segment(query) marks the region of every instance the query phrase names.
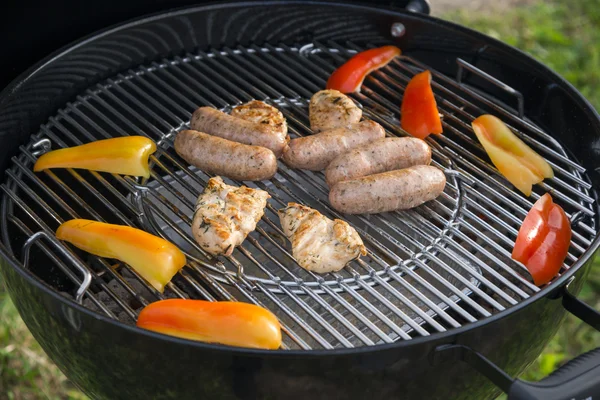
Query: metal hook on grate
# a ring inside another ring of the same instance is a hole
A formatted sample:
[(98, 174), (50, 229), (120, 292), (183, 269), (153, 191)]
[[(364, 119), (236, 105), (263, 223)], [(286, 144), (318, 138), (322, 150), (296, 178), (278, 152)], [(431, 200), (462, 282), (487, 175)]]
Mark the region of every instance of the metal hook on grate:
[(83, 296), (91, 284), (92, 279), (92, 275), (76, 256), (69, 251), (55, 236), (51, 235), (44, 231), (39, 231), (28, 238), (22, 246), (22, 262), (25, 268), (27, 268), (29, 260), (31, 247), (34, 243), (42, 238), (46, 239), (53, 246), (61, 253), (80, 271), (83, 276), (83, 280), (76, 293), (76, 301), (81, 305)]
[(479, 76), (497, 86), (503, 90), (516, 97), (518, 102), (518, 108), (517, 110), (519, 118), (524, 119), (524, 98), (522, 94), (517, 90), (506, 84), (480, 69), (469, 63), (460, 58), (457, 58), (458, 69), (457, 74), (457, 79), (458, 83), (462, 85), (462, 80), (464, 73), (463, 69), (465, 69)]
[(50, 139), (46, 138), (44, 138), (32, 144), (32, 149), (33, 149), (31, 153), (36, 157), (47, 152), (51, 150), (51, 143)]

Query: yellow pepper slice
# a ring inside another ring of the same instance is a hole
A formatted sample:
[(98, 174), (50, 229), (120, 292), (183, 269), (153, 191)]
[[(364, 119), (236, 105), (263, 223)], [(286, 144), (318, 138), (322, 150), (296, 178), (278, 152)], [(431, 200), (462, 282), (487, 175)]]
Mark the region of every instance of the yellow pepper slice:
[(504, 177), (510, 181), (513, 185), (527, 196), (531, 195), (532, 185), (540, 182), (545, 178), (551, 178), (555, 175), (550, 165), (539, 155), (520, 139), (497, 117), (490, 115), (483, 115), (472, 121), (472, 126), (477, 137), (493, 163)]
[(51, 168), (78, 168), (111, 173), (149, 178), (150, 174), (148, 163), (149, 156), (156, 151), (156, 145), (151, 139), (141, 136), (127, 136), (96, 141), (78, 146), (51, 151), (39, 157), (32, 170), (36, 172)]
[(164, 292), (164, 287), (172, 278), (186, 263), (186, 257), (175, 245), (161, 238), (141, 230), (127, 226), (110, 224), (86, 219), (74, 219), (65, 222), (59, 226), (55, 234), (58, 239), (66, 241), (83, 250), (98, 256), (117, 259), (128, 264), (156, 289), (160, 292)]

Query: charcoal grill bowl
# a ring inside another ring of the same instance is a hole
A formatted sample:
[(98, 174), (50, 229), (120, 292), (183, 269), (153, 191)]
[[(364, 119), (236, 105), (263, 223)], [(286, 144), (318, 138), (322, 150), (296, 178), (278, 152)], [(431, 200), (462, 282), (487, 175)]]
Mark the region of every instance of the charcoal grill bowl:
[[(569, 281), (571, 293), (578, 293), (600, 242), (597, 238), (574, 266), (551, 285), (525, 301), (491, 317), (447, 332), (391, 344), (345, 350), (317, 351), (260, 351), (191, 342), (139, 330), (87, 310), (36, 279), (4, 245), (0, 245), (2, 273), (10, 295), (28, 327), (44, 349), (70, 379), (92, 398), (214, 399), (297, 398), (362, 399), (368, 396), (372, 398), (484, 399), (496, 397), (498, 390), (484, 376), (466, 364), (449, 359), (439, 364), (432, 357), (435, 349), (445, 344), (461, 344), (476, 350), (512, 376), (516, 375), (535, 359), (555, 332), (565, 314), (560, 295)], [(426, 16), (368, 7), (304, 2), (301, 16), (316, 23), (308, 29), (292, 26), (276, 37), (265, 22), (277, 15), (284, 16), (294, 2), (262, 4), (230, 4), (194, 8), (143, 19), (96, 34), (50, 56), (20, 76), (0, 95), (0, 167), (4, 170), (17, 149), (38, 126), (75, 95), (96, 82), (139, 64), (197, 48), (231, 46), (247, 42), (351, 39), (358, 43), (380, 37), (391, 39), (388, 31), (391, 23), (401, 19), (407, 34), (395, 41), (405, 52), (452, 77), (456, 72), (456, 56), (469, 59), (509, 85), (520, 88), (527, 100), (525, 112), (540, 126), (562, 133), (558, 139), (588, 171), (593, 184), (598, 185), (600, 119), (591, 106), (565, 81), (547, 68), (511, 47), (467, 29)], [(359, 17), (364, 23), (359, 32), (348, 29), (319, 30), (319, 15), (325, 10)], [(255, 7), (263, 12), (248, 24), (244, 35), (236, 35), (240, 30), (221, 31), (230, 16), (244, 7)], [(114, 56), (93, 54), (99, 41), (113, 41)], [(495, 87), (481, 82), (481, 89), (502, 100), (511, 101)], [(149, 46), (129, 46), (141, 38), (149, 42)], [(207, 32), (194, 29), (203, 26)]]

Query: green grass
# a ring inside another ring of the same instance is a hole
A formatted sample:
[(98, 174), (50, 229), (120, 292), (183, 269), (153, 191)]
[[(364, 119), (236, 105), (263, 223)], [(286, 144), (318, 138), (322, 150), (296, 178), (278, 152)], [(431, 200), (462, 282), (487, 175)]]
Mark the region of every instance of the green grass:
[[(442, 17), (446, 19), (475, 29), (512, 45), (528, 53), (548, 66), (567, 79), (593, 104), (596, 109), (600, 111), (600, 30), (600, 2), (596, 0), (580, 0), (571, 2), (540, 2), (527, 6), (508, 11), (503, 15), (481, 15), (475, 16), (465, 11), (451, 12)], [(538, 358), (520, 378), (527, 380), (539, 380), (573, 357), (600, 345), (600, 333), (583, 323), (573, 316), (569, 315), (557, 334)], [(596, 309), (600, 309), (600, 259), (597, 259), (579, 297)]]
[(447, 13), (443, 18), (475, 29), (523, 50), (547, 65), (571, 82), (585, 96), (593, 103), (596, 109), (600, 109), (600, 53), (600, 1), (595, 0), (556, 1), (541, 1), (532, 5), (510, 10), (503, 15), (484, 15), (476, 16), (464, 11)]
[(47, 357), (25, 326), (10, 299), (0, 283), (0, 399), (28, 400), (41, 399), (65, 399), (82, 400), (87, 398), (71, 384), (62, 373)]
[[(463, 12), (456, 12), (445, 15), (446, 19), (474, 28), (524, 50), (552, 68), (571, 82), (600, 110), (600, 11), (598, 0), (579, 0), (575, 2), (540, 2), (521, 9), (510, 10), (501, 15), (474, 15)], [(0, 399), (86, 399), (83, 395), (69, 383), (59, 370), (50, 362), (23, 324), (8, 296), (3, 292), (0, 281)], [(570, 315), (544, 352), (523, 375), (522, 379), (539, 380), (565, 361), (600, 344), (600, 334)], [(600, 262), (597, 262), (580, 297), (595, 308), (600, 310)]]

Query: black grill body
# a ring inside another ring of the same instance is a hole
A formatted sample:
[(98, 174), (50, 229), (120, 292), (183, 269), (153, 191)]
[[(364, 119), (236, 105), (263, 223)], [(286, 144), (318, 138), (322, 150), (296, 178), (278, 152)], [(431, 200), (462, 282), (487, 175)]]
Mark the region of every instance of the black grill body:
[[(573, 278), (569, 291), (578, 293), (599, 243), (595, 239), (587, 253), (552, 285), (509, 310), (447, 332), (385, 345), (342, 350), (263, 352), (190, 342), (142, 331), (94, 313), (59, 294), (57, 289), (69, 291), (73, 285), (45, 269), (44, 258), (34, 254), (28, 269), (20, 263), (20, 252), (0, 243), (1, 268), (8, 290), (22, 317), (43, 348), (72, 381), (93, 398), (120, 399), (277, 399), (281, 398), (302, 399), (401, 399), (493, 399), (500, 390), (485, 376), (455, 356), (438, 357), (435, 350), (443, 345), (462, 344), (480, 353), (510, 375), (516, 376), (539, 355), (565, 315), (560, 296), (567, 281)], [(304, 2), (255, 2), (240, 4), (217, 4), (164, 14), (114, 28), (107, 29), (45, 59), (12, 82), (0, 97), (0, 167), (4, 172), (21, 144), (60, 108), (89, 86), (139, 65), (197, 50), (267, 43), (341, 42), (349, 40), (359, 45), (396, 43), (405, 53), (449, 76), (457, 75), (457, 56), (468, 61), (524, 94), (524, 113), (543, 130), (562, 133), (555, 137), (587, 171), (592, 184), (598, 185), (600, 120), (591, 106), (568, 83), (544, 66), (511, 47), (467, 29), (426, 16), (382, 7)], [(474, 87), (511, 106), (515, 99), (487, 81), (467, 74), (463, 77)], [(391, 38), (389, 27), (399, 20), (407, 27), (405, 36)], [(140, 11), (136, 6), (135, 11), (125, 11), (117, 18), (128, 18)], [(164, 5), (155, 1), (146, 11), (157, 11)], [(104, 26), (108, 16), (98, 17)]]

